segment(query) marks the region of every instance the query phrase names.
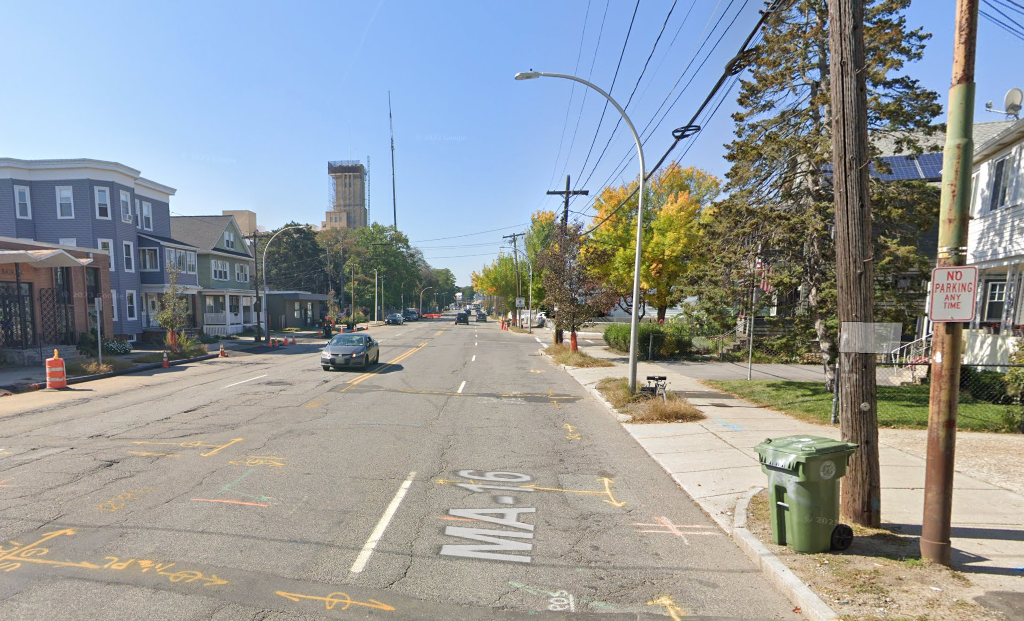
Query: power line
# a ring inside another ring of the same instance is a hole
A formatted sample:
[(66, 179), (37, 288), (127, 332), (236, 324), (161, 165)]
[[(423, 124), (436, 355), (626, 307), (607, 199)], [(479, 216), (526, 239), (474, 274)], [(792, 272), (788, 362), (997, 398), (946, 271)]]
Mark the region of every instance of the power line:
[[(749, 1), (744, 2), (703, 59), (692, 74), (687, 82), (679, 92), (672, 104), (665, 108), (663, 113), (646, 138), (641, 139), (641, 143), (645, 144), (654, 134), (661, 125), (711, 57), (720, 45), (725, 36), (734, 25), (738, 17), (742, 13)], [(651, 119), (640, 133), (642, 137), (655, 120), (670, 98), (676, 87), (692, 66), (700, 52), (709, 41), (728, 13), (735, 0), (730, 0), (713, 27), (692, 56), (680, 76)], [(620, 175), (632, 162), (636, 156), (635, 150), (630, 149), (601, 186), (605, 187), (614, 178)], [(593, 202), (597, 198), (596, 194), (585, 208), (592, 208)], [(597, 171), (595, 166), (590, 175)], [(583, 183), (586, 185), (590, 177)]]
[[(738, 75), (748, 64), (752, 55), (753, 49), (748, 47), (767, 20), (769, 16), (779, 9), (785, 0), (771, 0), (764, 10), (761, 17), (741, 46), (739, 52), (726, 65), (722, 75), (691, 119), (688, 124), (673, 130), (674, 141), (654, 166), (643, 176), (646, 182), (668, 157), (680, 141), (699, 132), (701, 127), (695, 123), (709, 103), (719, 91), (728, 78)], [(611, 212), (599, 222), (586, 231), (585, 236), (590, 234), (624, 207), (627, 202), (637, 193), (639, 186)]]
[[(614, 88), (624, 55), (635, 20), (636, 15), (639, 5), (639, 0), (637, 0), (622, 48), (610, 88), (607, 90), (610, 95)], [(576, 178), (582, 177), (583, 173), (588, 163), (601, 128), (607, 109), (609, 102), (605, 100), (597, 129), (593, 140), (580, 172)]]
[(478, 235), (511, 229), (524, 227), (529, 225), (529, 222), (517, 225), (509, 226), (483, 231), (445, 237), (412, 241), (409, 243), (418, 243), (451, 239), (459, 238)]
[[(623, 107), (624, 110), (629, 108), (631, 102), (648, 67), (649, 63), (655, 52), (671, 16), (677, 4), (678, 0), (674, 0), (664, 20), (661, 28), (656, 38), (649, 54), (629, 96)], [(602, 160), (610, 144), (621, 124), (622, 120), (622, 116), (620, 115), (602, 150), (602, 151), (595, 163), (594, 168), (591, 172), (591, 176)], [(587, 185), (585, 180), (583, 185)], [(590, 175), (587, 179), (589, 182)]]
[[(575, 82), (573, 82), (568, 102), (558, 150), (549, 185), (553, 184), (553, 180), (555, 179), (566, 132), (570, 113), (575, 92)], [(578, 70), (584, 44), (585, 40), (586, 28), (589, 17), (591, 2), (588, 0), (587, 8), (585, 14), (576, 64), (573, 72), (574, 76)]]

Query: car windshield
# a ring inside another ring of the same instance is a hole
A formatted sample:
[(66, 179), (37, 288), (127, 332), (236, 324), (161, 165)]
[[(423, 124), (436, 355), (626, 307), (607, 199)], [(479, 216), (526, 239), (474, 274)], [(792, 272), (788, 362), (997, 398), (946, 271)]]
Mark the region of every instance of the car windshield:
[(361, 335), (350, 335), (340, 334), (333, 337), (330, 342), (330, 345), (341, 346), (364, 346), (365, 337)]

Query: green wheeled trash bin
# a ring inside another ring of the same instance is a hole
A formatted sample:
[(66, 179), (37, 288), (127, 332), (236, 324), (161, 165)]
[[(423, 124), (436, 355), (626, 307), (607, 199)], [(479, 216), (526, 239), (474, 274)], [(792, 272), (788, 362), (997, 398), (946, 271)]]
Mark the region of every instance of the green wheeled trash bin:
[(814, 553), (847, 549), (852, 542), (853, 534), (849, 526), (839, 523), (839, 479), (845, 475), (849, 457), (855, 452), (858, 445), (815, 436), (789, 436), (775, 439), (767, 439), (755, 447), (760, 459), (763, 472), (768, 475), (769, 500), (773, 539), (776, 544), (789, 546), (797, 552)]

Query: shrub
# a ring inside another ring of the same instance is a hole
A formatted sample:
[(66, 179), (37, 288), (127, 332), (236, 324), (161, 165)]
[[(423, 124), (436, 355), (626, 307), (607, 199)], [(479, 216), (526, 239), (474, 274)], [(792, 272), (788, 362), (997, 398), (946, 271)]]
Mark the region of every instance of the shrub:
[[(97, 356), (97, 335), (95, 329), (88, 332), (80, 334), (77, 346), (77, 350), (80, 354), (93, 357)], [(130, 343), (121, 339), (103, 339), (103, 353), (111, 355), (121, 355), (131, 353), (133, 349)]]
[(169, 331), (165, 338), (165, 343), (168, 350), (172, 352), (172, 357), (176, 359), (197, 357), (206, 354), (208, 350), (206, 345), (200, 342), (200, 338), (187, 336), (183, 331), (177, 335), (177, 352), (175, 352), (171, 346), (171, 335)]
[[(685, 324), (667, 324), (639, 323), (637, 359), (647, 360), (649, 349), (655, 358), (668, 358), (689, 355), (692, 351), (693, 345)], [(629, 352), (630, 324), (612, 324), (605, 329), (604, 338), (606, 343), (611, 349), (622, 352)]]
[(104, 353), (115, 355), (122, 355), (131, 353), (133, 349), (132, 345), (128, 341), (120, 339), (103, 340), (103, 347)]
[(212, 335), (204, 333), (200, 333), (198, 337), (199, 343), (210, 344), (215, 343), (219, 341), (220, 337), (216, 335)]

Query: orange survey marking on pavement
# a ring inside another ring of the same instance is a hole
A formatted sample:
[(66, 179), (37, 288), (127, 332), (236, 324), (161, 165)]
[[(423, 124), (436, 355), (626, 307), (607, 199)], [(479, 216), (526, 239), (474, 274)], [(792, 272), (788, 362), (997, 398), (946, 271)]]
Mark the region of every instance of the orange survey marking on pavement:
[[(644, 523), (633, 523), (634, 526), (651, 527), (660, 527), (660, 530), (638, 530), (639, 533), (671, 534), (682, 539), (686, 545), (691, 545), (686, 535), (719, 535), (719, 532), (705, 530), (709, 527), (700, 525), (679, 525), (673, 524), (667, 517), (653, 517), (654, 523), (650, 524)], [(680, 530), (682, 529), (704, 529), (702, 530)]]
[(199, 571), (189, 570), (165, 571), (176, 565), (176, 563), (166, 562), (159, 562), (147, 559), (130, 559), (123, 561), (117, 557), (107, 556), (104, 560), (113, 559), (102, 566), (102, 569), (121, 571), (129, 568), (145, 573), (152, 571), (157, 574), (167, 577), (170, 582), (175, 583), (182, 582), (186, 583), (201, 582), (205, 586), (217, 586), (230, 583), (214, 574), (207, 576)]
[(75, 534), (74, 529), (64, 529), (46, 533), (38, 540), (32, 543), (24, 545), (14, 541), (9, 541), (14, 547), (7, 549), (0, 547), (0, 571), (7, 572), (16, 570), (24, 563), (54, 566), (87, 568), (92, 569), (99, 569), (98, 565), (86, 562), (59, 561), (35, 558), (49, 553), (49, 548), (41, 547), (42, 544), (63, 535), (69, 536)]
[(132, 455), (143, 456), (157, 456), (176, 457), (180, 457), (180, 454), (175, 454), (155, 452), (135, 451), (128, 451), (128, 453)]
[(244, 438), (236, 438), (223, 445), (209, 444), (201, 441), (183, 442), (179, 443), (175, 442), (143, 441), (133, 441), (132, 444), (145, 445), (163, 445), (178, 446), (184, 448), (196, 448), (200, 447), (209, 448), (214, 448), (214, 450), (205, 453), (201, 453), (200, 456), (205, 457), (212, 456), (224, 449), (236, 443), (244, 440)]
[(249, 502), (231, 500), (223, 499), (213, 499), (193, 498), (190, 500), (195, 501), (221, 503), (234, 504), (255, 506), (264, 507), (268, 507), (268, 505), (264, 504)]
[(360, 602), (352, 600), (347, 594), (340, 592), (335, 592), (325, 596), (314, 596), (290, 593), (282, 591), (276, 591), (275, 593), (280, 596), (295, 602), (305, 599), (323, 601), (327, 610), (332, 610), (335, 606), (342, 605), (341, 610), (346, 610), (351, 606), (359, 606), (387, 611), (394, 611), (395, 608), (376, 600), (371, 599), (366, 602)]
[(649, 602), (648, 603), (649, 606), (661, 606), (665, 608), (668, 615), (675, 621), (681, 621), (681, 617), (687, 614), (675, 604), (671, 597), (667, 596), (663, 596)]
[(0, 480), (0, 487), (14, 487), (11, 485), (7, 484), (7, 479), (2, 479), (4, 480)]

